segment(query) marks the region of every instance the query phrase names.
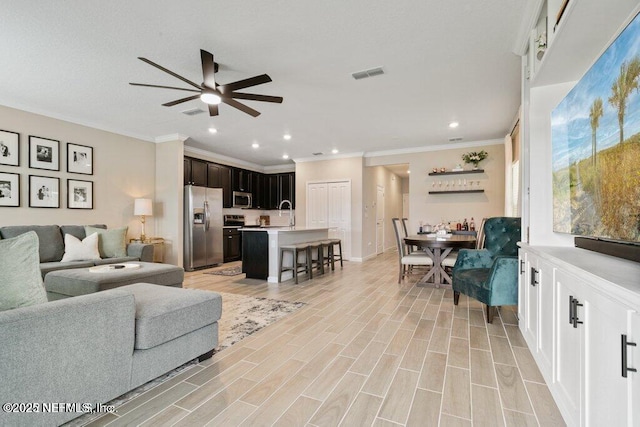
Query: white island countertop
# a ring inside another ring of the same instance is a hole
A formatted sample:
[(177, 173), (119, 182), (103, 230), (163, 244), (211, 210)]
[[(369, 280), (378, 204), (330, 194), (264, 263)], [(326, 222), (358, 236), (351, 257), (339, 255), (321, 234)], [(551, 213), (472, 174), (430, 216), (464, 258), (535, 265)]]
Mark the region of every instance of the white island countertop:
[(250, 227), (240, 228), (240, 231), (257, 232), (266, 232), (270, 234), (283, 233), (308, 232), (313, 231), (327, 231), (330, 229), (326, 228), (311, 227), (297, 226), (292, 227), (286, 226), (267, 226), (265, 227)]

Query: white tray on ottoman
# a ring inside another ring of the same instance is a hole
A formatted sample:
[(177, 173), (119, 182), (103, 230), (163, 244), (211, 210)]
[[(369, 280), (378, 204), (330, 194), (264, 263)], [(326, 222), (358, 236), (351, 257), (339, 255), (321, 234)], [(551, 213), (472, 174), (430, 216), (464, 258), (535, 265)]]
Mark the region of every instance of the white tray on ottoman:
[(44, 283), (49, 301), (87, 294), (141, 282), (174, 287), (182, 287), (184, 276), (184, 270), (180, 267), (168, 264), (141, 262), (133, 263), (117, 263), (125, 268), (116, 269), (106, 265), (96, 267), (59, 270), (48, 273), (45, 277)]

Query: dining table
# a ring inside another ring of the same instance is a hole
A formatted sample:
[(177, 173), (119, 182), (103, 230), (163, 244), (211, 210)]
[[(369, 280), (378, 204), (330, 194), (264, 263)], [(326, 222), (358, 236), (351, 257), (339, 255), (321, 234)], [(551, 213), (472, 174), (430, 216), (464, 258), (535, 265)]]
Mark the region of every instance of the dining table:
[(472, 235), (461, 235), (455, 234), (439, 235), (435, 234), (425, 234), (411, 235), (404, 238), (405, 245), (415, 246), (426, 253), (433, 261), (433, 266), (417, 284), (417, 286), (422, 286), (449, 287), (452, 283), (451, 277), (447, 272), (442, 265), (442, 261), (455, 249), (475, 248), (476, 242), (476, 237)]

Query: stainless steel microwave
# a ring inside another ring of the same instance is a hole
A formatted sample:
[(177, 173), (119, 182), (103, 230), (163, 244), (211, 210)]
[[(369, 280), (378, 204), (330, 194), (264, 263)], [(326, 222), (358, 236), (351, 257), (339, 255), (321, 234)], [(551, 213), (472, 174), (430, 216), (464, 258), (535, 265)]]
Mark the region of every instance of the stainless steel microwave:
[(235, 208), (252, 208), (252, 194), (250, 193), (241, 192), (233, 191), (232, 195), (233, 197), (233, 201), (232, 206)]

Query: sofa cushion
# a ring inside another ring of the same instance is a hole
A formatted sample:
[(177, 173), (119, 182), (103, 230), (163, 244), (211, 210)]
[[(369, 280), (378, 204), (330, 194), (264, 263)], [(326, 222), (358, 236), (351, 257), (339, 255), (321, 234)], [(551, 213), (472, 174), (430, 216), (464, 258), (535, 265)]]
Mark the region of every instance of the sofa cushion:
[(91, 267), (95, 265), (95, 261), (72, 261), (70, 262), (57, 262), (41, 263), (40, 268), (41, 274), (43, 278), (48, 273), (59, 270), (73, 269), (87, 267)]
[(138, 261), (139, 259), (140, 258), (129, 256), (124, 256), (126, 257), (108, 258), (93, 261), (96, 266), (99, 265), (114, 264), (128, 262)]
[[(85, 231), (85, 226), (81, 225), (63, 225), (60, 226), (63, 237), (67, 234), (71, 234), (72, 235), (82, 241), (87, 235)], [(90, 225), (90, 227), (103, 229), (107, 229), (107, 226), (103, 224), (93, 224), (95, 225)]]
[(100, 254), (98, 250), (98, 244), (99, 236), (96, 232), (81, 240), (70, 234), (65, 234), (64, 238), (65, 246), (65, 253), (61, 262), (92, 260), (100, 260)]
[(108, 230), (93, 227), (89, 226), (85, 226), (85, 233), (88, 235), (95, 233), (99, 233), (99, 249), (101, 258), (108, 258), (123, 257), (127, 256), (126, 247), (126, 236), (128, 227)]
[(0, 311), (48, 302), (46, 295), (39, 269), (38, 237), (35, 232), (31, 231), (14, 238), (0, 240), (0, 289)]
[(16, 237), (29, 231), (34, 231), (37, 235), (39, 242), (39, 252), (40, 262), (45, 262), (60, 261), (64, 253), (64, 244), (59, 225), (53, 225), (40, 226), (34, 225), (29, 225), (27, 226), (7, 226), (0, 228), (3, 238), (6, 239)]
[(118, 289), (134, 294), (136, 308), (135, 349), (149, 349), (219, 321), (222, 311), (222, 299), (220, 295), (214, 292), (190, 289), (174, 288), (143, 283), (138, 283), (120, 288)]

